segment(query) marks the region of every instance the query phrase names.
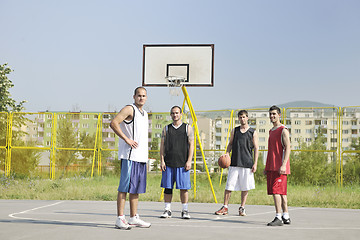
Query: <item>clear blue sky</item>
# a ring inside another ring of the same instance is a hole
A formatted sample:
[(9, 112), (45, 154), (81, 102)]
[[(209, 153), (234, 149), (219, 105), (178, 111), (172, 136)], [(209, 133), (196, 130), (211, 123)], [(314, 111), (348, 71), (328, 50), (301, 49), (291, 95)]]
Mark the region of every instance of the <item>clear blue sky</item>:
[[(187, 88), (195, 109), (200, 110), (235, 108), (277, 104), (301, 100), (315, 101), (340, 106), (360, 105), (360, 1), (356, 0), (241, 0), (233, 1), (185, 0), (181, 1), (157, 0), (132, 1), (84, 0), (59, 1), (49, 0), (1, 0), (0, 64), (7, 62), (15, 71), (9, 76), (15, 85), (11, 92), (16, 101), (27, 100), (26, 107), (27, 111), (63, 111), (76, 110), (101, 112), (119, 110), (125, 105), (132, 102), (133, 89), (142, 83), (142, 44), (195, 43), (215, 43), (215, 87)], [(149, 87), (147, 109), (154, 111), (168, 111), (173, 104), (182, 104), (182, 98), (170, 97), (168, 89)]]

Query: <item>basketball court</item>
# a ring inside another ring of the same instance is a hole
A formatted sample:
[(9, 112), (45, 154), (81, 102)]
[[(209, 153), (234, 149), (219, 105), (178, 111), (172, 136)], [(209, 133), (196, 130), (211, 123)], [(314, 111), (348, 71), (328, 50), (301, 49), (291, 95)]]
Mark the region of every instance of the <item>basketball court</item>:
[[(359, 239), (360, 233), (360, 210), (289, 207), (292, 224), (279, 227), (269, 227), (265, 225), (274, 218), (274, 206), (246, 206), (248, 216), (242, 217), (237, 215), (238, 205), (230, 205), (228, 216), (218, 216), (213, 214), (222, 205), (210, 203), (189, 203), (190, 220), (184, 220), (180, 218), (181, 203), (172, 203), (173, 217), (169, 219), (158, 218), (163, 211), (164, 204), (160, 202), (139, 202), (139, 213), (142, 219), (153, 224), (149, 229), (134, 228), (130, 230), (121, 230), (114, 227), (116, 216), (116, 202), (90, 201), (51, 201), (29, 200), (0, 200), (0, 239), (8, 240), (15, 239), (63, 239), (167, 239), (234, 239), (243, 237), (249, 239)], [(125, 211), (130, 212), (127, 204)]]

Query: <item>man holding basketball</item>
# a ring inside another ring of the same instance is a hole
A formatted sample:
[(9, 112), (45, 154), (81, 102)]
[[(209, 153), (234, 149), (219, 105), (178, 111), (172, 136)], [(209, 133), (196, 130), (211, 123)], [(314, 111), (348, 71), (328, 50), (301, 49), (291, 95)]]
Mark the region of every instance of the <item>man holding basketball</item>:
[(238, 118), (240, 122), (240, 126), (233, 129), (230, 138), (225, 154), (229, 156), (232, 150), (231, 162), (228, 173), (228, 176), (224, 194), (224, 204), (219, 210), (214, 213), (217, 215), (228, 215), (228, 205), (232, 191), (241, 191), (241, 204), (239, 208), (239, 216), (246, 216), (245, 207), (246, 200), (248, 195), (248, 191), (255, 188), (254, 172), (256, 172), (258, 159), (258, 136), (256, 130), (252, 128), (248, 125), (248, 113), (245, 109), (238, 112)]
[[(129, 229), (132, 227), (143, 227), (147, 228), (152, 225), (140, 219), (137, 213), (138, 199), (140, 193), (146, 193), (146, 183), (147, 169), (146, 164), (148, 160), (148, 114), (143, 108), (144, 105), (147, 99), (147, 90), (141, 86), (135, 89), (133, 97), (134, 99), (134, 104), (128, 105), (121, 109), (120, 111), (111, 122), (110, 126), (120, 138), (119, 143), (118, 157), (121, 162), (121, 175), (118, 189), (117, 204), (117, 219), (115, 225), (116, 228), (123, 229)], [(124, 211), (127, 193), (129, 193), (130, 211), (130, 217), (129, 222), (126, 221)]]
[(178, 106), (173, 106), (170, 113), (173, 123), (168, 125), (163, 129), (160, 148), (161, 166), (162, 174), (161, 187), (165, 188), (164, 192), (165, 212), (159, 217), (164, 218), (170, 218), (172, 214), (171, 209), (171, 203), (174, 183), (176, 182), (176, 189), (180, 189), (180, 197), (182, 204), (181, 218), (186, 219), (190, 219), (190, 216), (188, 212), (188, 190), (191, 189), (190, 174), (191, 165), (194, 148), (194, 136), (192, 128), (189, 124), (184, 124), (181, 119), (182, 117), (182, 109)]
[[(266, 224), (269, 226), (281, 226), (284, 224), (291, 224), (288, 211), (287, 200), (287, 175), (290, 174), (290, 150), (291, 152), (290, 144), (289, 131), (286, 126), (282, 125), (280, 121), (281, 113), (280, 107), (272, 106), (269, 110), (270, 120), (274, 127), (269, 131), (268, 148), (268, 152), (266, 164), (264, 172), (267, 177), (267, 190), (268, 194), (273, 196), (276, 213), (276, 215), (273, 221)], [(282, 208), (283, 214), (280, 213)]]

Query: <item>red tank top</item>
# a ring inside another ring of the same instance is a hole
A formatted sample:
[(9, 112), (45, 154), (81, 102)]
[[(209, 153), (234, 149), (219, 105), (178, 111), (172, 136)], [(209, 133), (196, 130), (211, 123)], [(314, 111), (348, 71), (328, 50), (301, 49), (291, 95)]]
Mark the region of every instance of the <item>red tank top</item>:
[[(281, 140), (282, 137), (281, 137), (283, 129), (286, 128), (287, 127), (283, 126), (283, 125), (274, 130), (270, 130), (269, 132), (268, 147), (268, 151), (266, 164), (265, 169), (267, 171), (279, 171), (280, 168), (282, 164), (282, 162), (284, 151), (284, 147)], [(285, 174), (290, 174), (290, 158), (287, 162), (286, 166), (286, 170)]]

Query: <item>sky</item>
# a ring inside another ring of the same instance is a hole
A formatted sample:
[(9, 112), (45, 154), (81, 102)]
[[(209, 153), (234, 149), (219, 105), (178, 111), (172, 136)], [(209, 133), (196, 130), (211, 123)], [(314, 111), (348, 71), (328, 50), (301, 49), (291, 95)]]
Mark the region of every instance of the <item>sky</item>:
[[(214, 87), (187, 87), (194, 110), (211, 110), (247, 108), (255, 106), (265, 106), (303, 100), (319, 102), (343, 107), (360, 105), (360, 0), (236, 0), (232, 1), (192, 0), (173, 1), (169, 0), (138, 0), (134, 1), (86, 0), (0, 0), (1, 11), (0, 52), (0, 64), (7, 63), (14, 71), (8, 76), (15, 86), (10, 91), (16, 101), (27, 100), (26, 111), (72, 111), (95, 112), (118, 111), (127, 104), (132, 103), (133, 90), (142, 84), (142, 61), (144, 44), (215, 44)], [(166, 87), (147, 87), (148, 99), (145, 109), (149, 111), (162, 112), (169, 111), (172, 105), (182, 105), (184, 96), (172, 97)]]

